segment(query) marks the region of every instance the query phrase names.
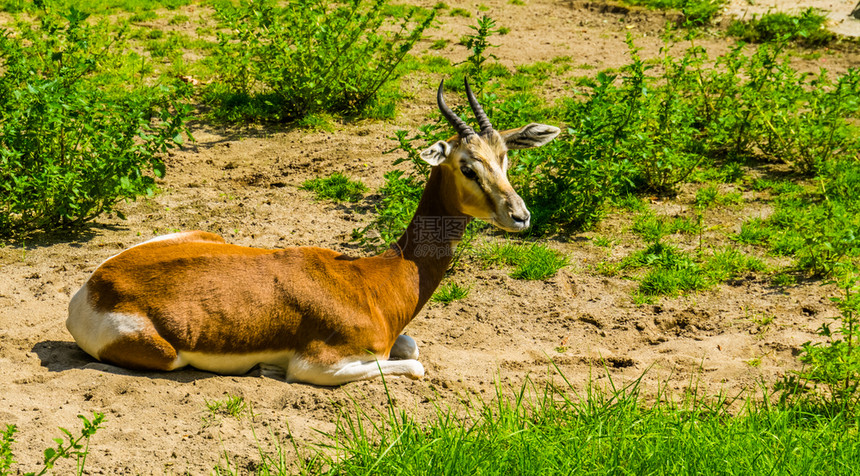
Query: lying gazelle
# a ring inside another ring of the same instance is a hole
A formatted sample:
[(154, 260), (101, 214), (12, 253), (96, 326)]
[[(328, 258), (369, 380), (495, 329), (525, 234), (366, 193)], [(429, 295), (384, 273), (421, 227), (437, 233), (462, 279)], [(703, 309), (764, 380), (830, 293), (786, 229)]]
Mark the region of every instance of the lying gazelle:
[(382, 255), (353, 259), (324, 248), (299, 247), (276, 250), (248, 248), (225, 243), (220, 236), (198, 230), (161, 236), (130, 248), (102, 263), (70, 302), (67, 328), (84, 351), (102, 361), (132, 369), (173, 370), (187, 365), (221, 374), (244, 374), (257, 365), (282, 368), (287, 380), (323, 385), (337, 385), (382, 374), (422, 378), (424, 371), (415, 341), (400, 332), (417, 315), (442, 280), (467, 222), (477, 216), (508, 232), (524, 231), (529, 225), (530, 213), (507, 179), (507, 150), (531, 148), (546, 144), (559, 134), (559, 128), (534, 123), (512, 130), (496, 132), (466, 82), (466, 94), (480, 126), (478, 134), (444, 103), (442, 83), (436, 95), (439, 109), (458, 134), (447, 141), (439, 141), (421, 153), (421, 158), (433, 166), (415, 215), (403, 236)]

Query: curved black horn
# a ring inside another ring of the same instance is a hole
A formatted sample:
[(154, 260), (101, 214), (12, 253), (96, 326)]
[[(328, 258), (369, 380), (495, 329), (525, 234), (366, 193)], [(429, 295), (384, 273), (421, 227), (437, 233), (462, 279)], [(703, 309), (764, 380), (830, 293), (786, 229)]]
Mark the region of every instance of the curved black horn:
[(469, 126), (447, 106), (443, 98), (443, 92), (444, 80), (441, 81), (437, 94), (437, 103), (440, 110), (448, 122), (453, 126), (460, 137), (464, 138), (475, 134), (474, 130)]
[(481, 133), (493, 131), (493, 128), (486, 114), (474, 95), (469, 85), (468, 80), (464, 78), (466, 91), (469, 102), (479, 124)]

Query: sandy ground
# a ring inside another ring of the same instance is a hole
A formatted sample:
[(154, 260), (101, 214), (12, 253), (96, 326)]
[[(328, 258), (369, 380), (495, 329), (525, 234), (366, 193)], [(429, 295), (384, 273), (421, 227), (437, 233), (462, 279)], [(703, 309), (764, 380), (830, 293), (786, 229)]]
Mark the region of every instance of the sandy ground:
[[(288, 434), (303, 444), (320, 439), (314, 429), (331, 432), (338, 407), (356, 398), (363, 406), (381, 406), (386, 400), (381, 380), (358, 382), (334, 389), (287, 383), (252, 372), (248, 376), (224, 377), (190, 369), (169, 373), (130, 372), (101, 364), (79, 350), (64, 327), (69, 299), (101, 261), (131, 245), (176, 230), (200, 229), (222, 234), (231, 243), (267, 248), (314, 244), (357, 255), (365, 253), (348, 242), (351, 230), (368, 222), (373, 193), (354, 206), (318, 202), (297, 187), (306, 179), (341, 171), (376, 188), (395, 157), (382, 153), (394, 145), (388, 138), (399, 128), (414, 130), (433, 113), (435, 76), (403, 80), (403, 89), (415, 98), (392, 123), (364, 122), (341, 125), (333, 132), (312, 132), (269, 127), (229, 131), (198, 122), (192, 126), (197, 141), (167, 158), (168, 172), (160, 195), (121, 206), (127, 221), (108, 217), (78, 233), (42, 235), (0, 246), (0, 422), (19, 426), (18, 442), (13, 446), (21, 471), (33, 471), (60, 428), (79, 429), (77, 415), (105, 412), (108, 421), (93, 439), (87, 467), (91, 474), (206, 474), (226, 456), (244, 472), (253, 471), (259, 450), (282, 440), (291, 459)], [(639, 307), (631, 299), (635, 281), (597, 275), (593, 267), (605, 259), (620, 259), (643, 245), (629, 230), (631, 217), (617, 214), (589, 233), (552, 238), (549, 245), (570, 255), (572, 265), (547, 281), (528, 282), (511, 279), (507, 269), (486, 269), (468, 260), (449, 279), (471, 286), (471, 295), (450, 305), (430, 304), (405, 330), (418, 341), (427, 374), (423, 381), (393, 380), (387, 383), (398, 403), (419, 418), (429, 418), (437, 406), (458, 406), (462, 400), (491, 397), (495, 380), (517, 388), (527, 375), (539, 382), (551, 377), (550, 358), (579, 389), (588, 381), (624, 383), (644, 374), (647, 389), (661, 383), (678, 396), (692, 385), (705, 394), (753, 392), (761, 381), (771, 384), (797, 365), (799, 345), (815, 337), (814, 329), (837, 312), (827, 298), (835, 291), (814, 281), (786, 288), (772, 288), (765, 277), (746, 276), (705, 292)], [(512, 32), (494, 38), (499, 61), (509, 66), (566, 56), (601, 69), (626, 63), (624, 35), (632, 30), (645, 58), (656, 54), (661, 44), (658, 35), (667, 17), (661, 12), (605, 8), (604, 4), (529, 0), (525, 7), (492, 0), (486, 13)], [(707, 242), (717, 242), (751, 216), (764, 216), (768, 211), (748, 192), (747, 208), (710, 211), (705, 217)], [(436, 53), (461, 61), (467, 54), (456, 42), (475, 20), (443, 16), (444, 22), (418, 47), (425, 51), (434, 38), (449, 38), (453, 44)], [(253, 408), (254, 419), (212, 416), (205, 404), (230, 395), (242, 396)], [(672, 200), (654, 200), (654, 211), (671, 216), (690, 210), (695, 190), (689, 189)], [(826, 67), (838, 71), (856, 63), (857, 55), (849, 49), (825, 54)], [(545, 85), (550, 98), (567, 94), (564, 80)], [(727, 41), (714, 34), (703, 42), (716, 53)], [(593, 237), (611, 237), (615, 244), (609, 249), (594, 245)], [(448, 4), (477, 13), (477, 3), (455, 1)], [(678, 238), (681, 246), (695, 246), (695, 238)], [(56, 474), (65, 474), (71, 467), (63, 462)], [(502, 239), (491, 232), (478, 240)], [(856, 30), (859, 21), (843, 20)], [(830, 2), (843, 10), (847, 2)]]

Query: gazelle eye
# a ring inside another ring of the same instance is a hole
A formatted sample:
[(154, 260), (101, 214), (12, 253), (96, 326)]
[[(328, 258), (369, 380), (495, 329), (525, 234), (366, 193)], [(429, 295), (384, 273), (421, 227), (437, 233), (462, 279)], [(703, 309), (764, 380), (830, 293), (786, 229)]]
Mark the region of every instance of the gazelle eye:
[(474, 180), (477, 178), (477, 174), (472, 169), (467, 166), (461, 166), (461, 172), (466, 178), (470, 180)]

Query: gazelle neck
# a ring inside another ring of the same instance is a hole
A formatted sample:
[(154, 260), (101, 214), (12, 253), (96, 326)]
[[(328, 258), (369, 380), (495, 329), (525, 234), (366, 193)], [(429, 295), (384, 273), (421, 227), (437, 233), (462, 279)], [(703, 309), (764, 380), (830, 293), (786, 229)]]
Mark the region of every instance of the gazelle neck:
[(452, 190), (446, 187), (444, 172), (440, 165), (432, 168), (416, 212), (406, 230), (390, 251), (400, 255), (405, 260), (414, 263), (418, 276), (419, 289), (418, 304), (414, 314), (417, 314), (431, 296), (443, 278), (448, 267), (453, 259), (456, 246), (461, 240), (471, 217), (451, 209), (446, 203), (446, 199), (450, 199)]

